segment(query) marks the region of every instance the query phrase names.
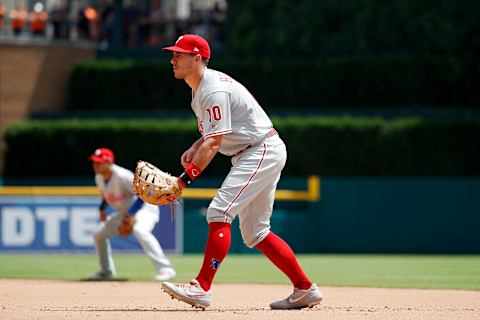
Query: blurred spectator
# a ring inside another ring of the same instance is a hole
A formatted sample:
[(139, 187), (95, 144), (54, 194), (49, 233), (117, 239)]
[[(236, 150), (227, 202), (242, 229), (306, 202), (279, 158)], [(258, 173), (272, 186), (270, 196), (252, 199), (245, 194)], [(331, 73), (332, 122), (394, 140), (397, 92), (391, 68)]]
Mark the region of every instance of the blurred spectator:
[(81, 7), (78, 12), (77, 21), (77, 30), (79, 38), (82, 39), (95, 40), (95, 41), (100, 39), (100, 19), (101, 21), (100, 13), (94, 7), (86, 5)]
[(85, 14), (86, 6), (82, 6), (79, 10), (77, 16), (77, 29), (78, 37), (81, 39), (87, 39), (89, 36), (89, 23), (87, 18)]
[(34, 5), (33, 12), (30, 13), (29, 19), (30, 25), (30, 30), (34, 36), (35, 35), (43, 36), (45, 35), (47, 18), (48, 18), (48, 14), (44, 11), (44, 6), (42, 3), (38, 2)]
[(170, 43), (176, 40), (176, 17), (175, 10), (174, 8), (170, 8), (170, 10), (166, 11), (165, 20), (166, 21), (165, 32), (164, 37), (165, 35), (165, 42)]
[(95, 41), (99, 39), (99, 26), (101, 18), (99, 12), (94, 7), (90, 6), (86, 8), (85, 9), (84, 14), (88, 22), (88, 35), (89, 39), (94, 40), (96, 40)]
[(68, 13), (65, 5), (56, 5), (50, 13), (50, 19), (53, 26), (53, 35), (55, 39), (69, 39), (69, 30)]
[(209, 28), (209, 38), (212, 42), (213, 49), (219, 49), (222, 45), (224, 38), (224, 25), (226, 17), (226, 11), (221, 8), (219, 2), (215, 2), (214, 6), (209, 12), (209, 22), (208, 20)]
[(148, 41), (150, 37), (151, 31), (151, 27), (150, 16), (148, 8), (144, 5), (141, 5), (140, 7), (138, 23), (138, 32), (137, 45), (140, 46), (144, 46), (148, 44)]
[(191, 2), (190, 14), (189, 21), (189, 28), (191, 29), (191, 33), (199, 35), (204, 38), (209, 38), (208, 35), (208, 19), (207, 12), (204, 11), (195, 6), (193, 2)]
[[(211, 41), (212, 48), (216, 49), (220, 48), (224, 38), (223, 30), (226, 17), (226, 5), (224, 0), (212, 0), (207, 3), (211, 4), (206, 7), (206, 1), (189, 1), (190, 7), (179, 19), (178, 7), (174, 3), (163, 0), (127, 0), (123, 9), (123, 35), (125, 45), (130, 48), (159, 46), (174, 41), (182, 34), (191, 33), (197, 34)], [(77, 32), (78, 39), (98, 42), (100, 48), (107, 49), (112, 41), (115, 18), (115, 2), (111, 0), (83, 0), (77, 4), (75, 0), (57, 0), (43, 1), (39, 0), (15, 1), (19, 3), (34, 3), (32, 12), (28, 13), (21, 5), (9, 10), (0, 2), (0, 30), (5, 29), (5, 24), (10, 24), (12, 32), (17, 35), (28, 29), (33, 36), (46, 35), (48, 20), (52, 25), (54, 39), (70, 39), (71, 18), (73, 18)], [(77, 13), (67, 12), (71, 8), (79, 8)]]
[(151, 35), (149, 40), (149, 44), (154, 46), (160, 43), (166, 41), (164, 36), (165, 32), (165, 15), (163, 10), (158, 0), (151, 0), (150, 11)]
[(113, 3), (106, 0), (102, 0), (99, 10), (100, 19), (99, 32), (99, 40), (102, 48), (107, 48), (112, 39), (112, 31), (114, 19), (114, 10)]
[(125, 42), (128, 47), (131, 47), (136, 45), (138, 41), (138, 22), (140, 13), (138, 3), (134, 0), (130, 5), (125, 8), (124, 17), (124, 26)]
[(0, 5), (0, 32), (3, 28), (4, 24), (4, 18), (6, 14), (7, 9), (6, 8), (6, 7), (1, 4)]
[(11, 10), (10, 13), (11, 28), (16, 36), (20, 35), (23, 29), (26, 20), (28, 16), (28, 12), (22, 7), (24, 6), (19, 5)]

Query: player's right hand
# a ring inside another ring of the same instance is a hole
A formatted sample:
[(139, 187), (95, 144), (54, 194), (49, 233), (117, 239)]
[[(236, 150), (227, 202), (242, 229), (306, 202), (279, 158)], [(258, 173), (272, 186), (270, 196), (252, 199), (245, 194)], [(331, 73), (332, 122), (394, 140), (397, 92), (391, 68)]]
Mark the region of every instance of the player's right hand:
[(105, 211), (106, 210), (100, 209), (99, 212), (99, 220), (103, 222), (105, 222), (107, 219), (107, 215)]
[(199, 138), (198, 140), (193, 143), (191, 147), (184, 152), (181, 157), (181, 165), (182, 165), (185, 170), (193, 160), (194, 157), (199, 147), (203, 142), (204, 140), (203, 138)]
[(192, 160), (193, 159), (194, 151), (190, 148), (182, 154), (181, 159), (181, 164), (185, 170), (188, 166)]

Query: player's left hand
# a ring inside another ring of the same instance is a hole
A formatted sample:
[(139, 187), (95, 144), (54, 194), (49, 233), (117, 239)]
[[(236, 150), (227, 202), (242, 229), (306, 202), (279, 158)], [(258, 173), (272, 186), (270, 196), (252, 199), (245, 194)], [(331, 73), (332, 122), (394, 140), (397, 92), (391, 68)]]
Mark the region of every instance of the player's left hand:
[(132, 233), (134, 224), (135, 224), (135, 219), (134, 217), (130, 215), (125, 215), (121, 223), (118, 228), (119, 235), (123, 237), (126, 237)]

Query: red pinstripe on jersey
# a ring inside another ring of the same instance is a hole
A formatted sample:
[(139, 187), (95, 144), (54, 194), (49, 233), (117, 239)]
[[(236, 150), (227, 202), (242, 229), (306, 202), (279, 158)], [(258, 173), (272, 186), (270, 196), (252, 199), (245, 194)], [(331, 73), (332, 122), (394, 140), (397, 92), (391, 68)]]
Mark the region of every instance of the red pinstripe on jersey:
[[(257, 173), (264, 160), (267, 149), (267, 146), (264, 142), (263, 145), (264, 148), (261, 159), (255, 171), (250, 177), (245, 185), (239, 192), (232, 201), (224, 212), (225, 216), (231, 207), (240, 196), (243, 192), (248, 186)], [(227, 219), (227, 217), (224, 218)]]
[(231, 130), (225, 130), (221, 131), (210, 133), (204, 136), (204, 138), (210, 137), (212, 136), (216, 136), (224, 134), (230, 133), (233, 131)]

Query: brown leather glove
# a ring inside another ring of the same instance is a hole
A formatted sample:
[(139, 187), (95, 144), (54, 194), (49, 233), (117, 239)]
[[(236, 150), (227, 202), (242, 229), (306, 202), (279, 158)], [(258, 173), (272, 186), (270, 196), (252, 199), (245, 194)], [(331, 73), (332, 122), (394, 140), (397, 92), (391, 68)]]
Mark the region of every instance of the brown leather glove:
[(139, 196), (139, 198), (148, 203), (156, 205), (162, 205), (169, 204), (180, 198), (182, 194), (182, 188), (178, 182), (178, 178), (167, 173), (159, 169), (150, 163), (143, 161), (138, 161), (134, 176), (133, 185), (134, 193)]
[(134, 224), (135, 224), (135, 219), (133, 216), (129, 215), (128, 216), (124, 216), (124, 217), (121, 223), (118, 228), (119, 235), (123, 237), (126, 237), (132, 233)]

